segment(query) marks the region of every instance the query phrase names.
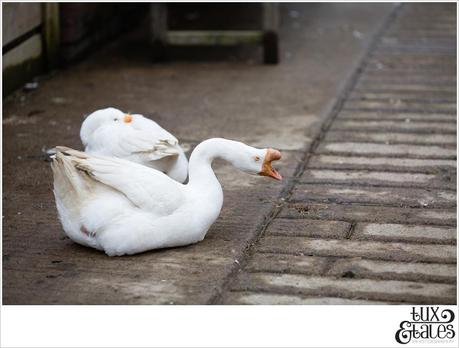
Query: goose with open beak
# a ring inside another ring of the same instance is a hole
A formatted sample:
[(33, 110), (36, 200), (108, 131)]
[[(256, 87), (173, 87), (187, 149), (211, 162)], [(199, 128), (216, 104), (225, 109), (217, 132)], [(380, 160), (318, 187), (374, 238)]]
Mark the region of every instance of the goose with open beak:
[(65, 232), (69, 238), (80, 244), (102, 250), (110, 256), (140, 253), (149, 250), (161, 248), (183, 246), (201, 241), (220, 214), (223, 202), (223, 190), (212, 168), (212, 161), (217, 158), (222, 158), (240, 170), (248, 174), (265, 176), (280, 180), (281, 176), (272, 166), (272, 162), (281, 159), (280, 151), (270, 149), (258, 149), (239, 142), (220, 138), (214, 138), (203, 141), (195, 148), (191, 155), (189, 165), (189, 180), (187, 184), (178, 183), (160, 171), (126, 160), (90, 154), (62, 147), (57, 147), (57, 152), (52, 164), (54, 179), (54, 192), (58, 214)]

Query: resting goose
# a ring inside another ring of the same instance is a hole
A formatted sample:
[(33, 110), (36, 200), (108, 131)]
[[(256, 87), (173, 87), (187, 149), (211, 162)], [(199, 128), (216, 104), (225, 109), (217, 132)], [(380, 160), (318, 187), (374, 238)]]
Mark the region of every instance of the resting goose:
[(80, 137), (87, 153), (120, 158), (139, 163), (162, 171), (175, 180), (183, 183), (187, 177), (188, 163), (183, 150), (175, 137), (150, 119), (138, 114), (127, 114), (115, 108), (112, 107), (95, 111), (86, 118), (81, 126)]
[(202, 241), (209, 228), (219, 216), (223, 201), (223, 190), (211, 167), (212, 161), (216, 158), (222, 158), (246, 173), (268, 176), (278, 180), (282, 179), (281, 175), (272, 167), (271, 162), (281, 158), (280, 152), (272, 149), (257, 149), (236, 141), (214, 138), (202, 142), (194, 150), (191, 156), (189, 166), (189, 182), (185, 185), (173, 180), (160, 171), (126, 160), (90, 154), (63, 147), (56, 147), (57, 152), (52, 164), (54, 179), (54, 193), (59, 217), (65, 232), (72, 240), (80, 244), (102, 250), (110, 256), (138, 253), (153, 249), (186, 245)]

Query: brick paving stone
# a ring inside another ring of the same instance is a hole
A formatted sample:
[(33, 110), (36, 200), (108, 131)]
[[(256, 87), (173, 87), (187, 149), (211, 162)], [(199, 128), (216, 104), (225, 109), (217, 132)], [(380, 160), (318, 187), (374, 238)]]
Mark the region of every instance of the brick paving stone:
[[(423, 109), (424, 113), (426, 111), (433, 110), (436, 112), (454, 114), (456, 106), (456, 104), (452, 102), (442, 103), (423, 103), (416, 101), (403, 101), (399, 99), (398, 100), (380, 101), (354, 100), (350, 100), (344, 104), (344, 109), (377, 109), (384, 108), (396, 110), (401, 110), (409, 108)], [(337, 127), (352, 127), (359, 126), (356, 124), (342, 124), (345, 122), (336, 122), (335, 125)], [(370, 84), (374, 82), (371, 81), (366, 81), (362, 83)], [(440, 126), (439, 130), (450, 130), (447, 128), (441, 128)], [(423, 128), (420, 125), (419, 128)], [(384, 84), (384, 81), (381, 82)]]
[(333, 276), (359, 278), (365, 278), (393, 280), (401, 280), (429, 282), (438, 282), (455, 284), (456, 280), (456, 274), (457, 268), (455, 264), (424, 263), (422, 262), (414, 263), (386, 261), (363, 259), (337, 259), (326, 273)]
[(352, 181), (361, 182), (367, 180), (369, 180), (365, 182), (376, 183), (384, 182), (389, 183), (404, 183), (408, 184), (412, 183), (417, 184), (423, 184), (428, 183), (433, 180), (437, 176), (430, 174), (395, 173), (386, 172), (368, 171), (354, 171), (322, 170), (308, 170), (303, 173), (302, 177), (306, 179), (328, 180), (337, 181)]
[[(421, 75), (434, 79), (437, 76), (448, 75), (448, 72), (454, 71), (456, 68), (454, 58), (445, 56), (426, 57), (422, 60), (418, 60), (415, 65), (406, 55), (401, 55), (398, 57), (387, 57), (381, 55), (375, 59), (370, 57), (370, 58), (366, 67), (369, 71), (364, 71), (367, 73), (390, 74), (400, 76), (413, 77)], [(401, 42), (409, 43), (414, 40), (412, 33), (405, 33), (405, 35), (401, 35), (398, 37), (389, 34), (382, 37), (382, 40), (401, 40)], [(450, 44), (455, 40), (455, 35), (454, 32), (452, 37), (447, 36), (441, 37), (437, 35), (434, 37), (429, 37), (427, 36), (423, 39), (436, 41), (439, 40), (443, 40)], [(412, 73), (416, 70), (416, 74)]]
[(455, 171), (456, 167), (456, 160), (421, 159), (401, 158), (377, 157), (347, 156), (323, 155), (315, 155), (311, 157), (308, 167), (311, 168), (334, 168), (343, 170), (350, 169), (375, 170), (383, 170), (407, 172), (414, 171), (418, 172), (431, 173), (446, 172)]
[(341, 238), (345, 237), (351, 226), (351, 224), (343, 221), (330, 221), (308, 220), (296, 220), (277, 218), (268, 227), (266, 231), (266, 235), (302, 236), (309, 237), (318, 237)]
[(303, 255), (329, 257), (364, 257), (369, 259), (393, 261), (414, 262), (456, 263), (456, 246), (454, 245), (389, 242), (351, 240), (319, 239), (291, 237), (269, 237), (262, 238), (256, 247), (257, 252), (270, 253), (283, 253), (297, 255)]
[(281, 305), (378, 305), (391, 304), (390, 302), (378, 301), (372, 301), (356, 299), (351, 299), (335, 297), (303, 297), (296, 295), (273, 294), (269, 293), (244, 291), (245, 292), (231, 292), (225, 299), (224, 304), (239, 304), (262, 305), (274, 305), (272, 304)]
[(300, 202), (315, 201), (337, 203), (347, 203), (378, 204), (392, 206), (399, 206), (441, 208), (456, 207), (456, 192), (450, 191), (411, 188), (387, 187), (344, 186), (340, 185), (312, 184), (301, 184), (296, 186), (291, 199), (292, 202)]
[[(456, 115), (453, 113), (448, 114), (442, 113), (425, 113), (403, 112), (394, 111), (393, 113), (374, 111), (356, 111), (343, 111), (340, 115), (341, 120), (353, 119), (358, 120), (404, 120), (408, 119), (413, 122), (419, 121), (422, 122), (430, 121), (445, 122), (456, 122)], [(457, 100), (455, 94), (449, 95), (445, 95), (445, 93), (423, 93), (423, 94), (411, 92), (412, 93), (389, 92), (379, 91), (356, 91), (350, 94), (350, 98), (357, 100), (377, 100), (392, 103), (396, 102), (396, 100), (420, 100), (418, 98), (426, 102), (434, 101), (438, 102), (443, 101), (453, 102)]]
[(393, 145), (379, 144), (360, 142), (331, 142), (329, 143), (324, 143), (319, 146), (318, 153), (342, 154), (363, 155), (390, 156), (395, 156), (408, 158), (413, 157), (417, 158), (442, 159), (456, 159), (456, 151), (455, 147), (445, 148), (438, 146), (404, 145)]
[(281, 273), (287, 272), (315, 275), (323, 274), (329, 266), (332, 261), (331, 259), (324, 257), (316, 257), (300, 255), (294, 255), (274, 253), (258, 253), (253, 255), (246, 266), (245, 270), (251, 272), (261, 272), (265, 271)]
[(390, 186), (413, 187), (421, 187), (434, 188), (451, 189), (456, 187), (456, 176), (451, 174), (445, 175), (442, 173), (433, 174), (413, 173), (403, 173), (386, 171), (382, 172), (365, 170), (319, 170), (315, 169), (305, 171), (301, 177), (301, 183), (337, 183), (376, 186)]
[(434, 133), (437, 134), (455, 134), (455, 123), (442, 123), (398, 121), (392, 120), (382, 120), (374, 121), (360, 120), (356, 121), (344, 120), (334, 122), (330, 130), (335, 131), (339, 130), (344, 131), (373, 131), (378, 132), (385, 131), (417, 133), (415, 134), (425, 133), (430, 134)]
[[(415, 76), (406, 74), (392, 74), (378, 73), (372, 72), (374, 73), (368, 73), (362, 74), (362, 78), (359, 81), (363, 82), (382, 81), (397, 84), (404, 83), (408, 82), (413, 83), (442, 84), (451, 86), (455, 82), (455, 77), (451, 75), (445, 74), (438, 74), (434, 76), (427, 74), (420, 73)], [(430, 103), (429, 101), (420, 99), (416, 99), (417, 103)], [(389, 48), (389, 47), (393, 48), (394, 47), (387, 43), (381, 43), (381, 46)], [(409, 46), (409, 40), (405, 40), (404, 46)], [(386, 38), (385, 41), (392, 41), (392, 39)], [(397, 103), (391, 102), (391, 104), (400, 105)], [(352, 97), (347, 100), (351, 101)]]
[(456, 242), (456, 238), (457, 232), (456, 228), (441, 227), (420, 225), (385, 224), (376, 224), (372, 223), (368, 224), (362, 223), (357, 223), (354, 230), (353, 239), (383, 240), (388, 241), (414, 241), (418, 242), (427, 241), (433, 243), (446, 243), (451, 244)]
[(379, 133), (371, 132), (341, 131), (331, 131), (327, 133), (325, 140), (328, 142), (342, 141), (363, 142), (369, 142), (389, 144), (406, 144), (421, 145), (425, 144), (430, 145), (430, 144), (441, 145), (456, 145), (456, 135), (448, 134), (417, 134), (390, 132)]
[[(454, 86), (436, 85), (416, 83), (391, 84), (382, 82), (371, 81), (366, 81), (357, 84), (356, 87), (360, 89), (377, 89), (383, 91), (388, 91), (399, 90), (405, 92), (409, 91), (424, 92), (443, 92), (450, 93), (455, 90)], [(415, 111), (422, 112), (434, 112), (439, 110), (432, 109), (426, 109), (420, 108)], [(426, 64), (422, 67), (428, 68), (430, 65)], [(449, 114), (449, 109), (445, 111)], [(387, 109), (391, 109), (388, 105)]]
[(432, 209), (399, 207), (386, 207), (375, 205), (320, 203), (309, 202), (304, 204), (299, 202), (286, 205), (277, 217), (284, 218), (301, 218), (325, 220), (336, 220), (360, 222), (402, 223), (447, 226), (456, 226), (456, 209)]
[(358, 299), (386, 301), (392, 301), (425, 304), (447, 304), (455, 301), (456, 295), (456, 288), (454, 284), (434, 283), (427, 283), (404, 281), (342, 278), (321, 277), (291, 274), (255, 273), (243, 273), (238, 275), (238, 278), (234, 285), (234, 289), (240, 291), (253, 291), (273, 293), (283, 293), (291, 295), (303, 294), (309, 296), (340, 297)]

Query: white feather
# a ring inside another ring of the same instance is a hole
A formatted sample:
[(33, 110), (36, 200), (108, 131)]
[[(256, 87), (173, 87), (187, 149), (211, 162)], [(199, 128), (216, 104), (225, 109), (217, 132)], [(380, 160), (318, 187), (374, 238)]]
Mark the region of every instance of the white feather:
[(187, 179), (188, 167), (188, 162), (185, 155), (176, 138), (152, 120), (137, 114), (131, 115), (131, 121), (127, 123), (123, 121), (125, 114), (114, 108), (108, 108), (94, 112), (86, 118), (81, 127), (80, 136), (87, 153), (120, 158), (139, 163), (160, 170), (179, 182), (183, 182)]

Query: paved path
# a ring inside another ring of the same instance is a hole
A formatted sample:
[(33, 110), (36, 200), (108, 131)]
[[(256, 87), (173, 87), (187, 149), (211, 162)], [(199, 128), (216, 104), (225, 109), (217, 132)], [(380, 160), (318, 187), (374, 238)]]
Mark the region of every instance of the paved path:
[[(39, 304), (286, 303), (359, 303), (380, 302), (451, 303), (455, 302), (455, 165), (455, 10), (449, 5), (406, 5), (394, 11), (390, 4), (289, 4), (282, 7), (283, 63), (276, 67), (258, 65), (259, 50), (241, 49), (233, 61), (216, 63), (177, 63), (152, 66), (138, 41), (127, 38), (99, 52), (80, 65), (42, 82), (39, 91), (10, 98), (4, 107), (3, 284), (3, 303)], [(268, 145), (282, 149), (285, 155), (280, 170), (287, 179), (282, 185), (264, 178), (249, 177), (218, 161), (214, 167), (224, 187), (225, 201), (222, 213), (203, 242), (192, 246), (145, 253), (133, 257), (110, 258), (99, 252), (78, 246), (64, 237), (55, 212), (49, 167), (40, 156), (41, 147), (59, 144), (81, 148), (77, 133), (84, 114), (109, 104), (152, 116), (192, 147), (204, 138), (220, 136), (236, 139), (258, 146)]]
[(390, 17), (329, 117), (318, 137), (295, 172), (293, 184), (285, 191), (249, 252), (242, 267), (229, 280), (226, 291), (216, 302), (233, 303), (268, 304), (272, 303), (295, 304), (422, 303), (454, 304), (456, 300), (456, 88), (455, 12), (452, 6), (404, 6)]

